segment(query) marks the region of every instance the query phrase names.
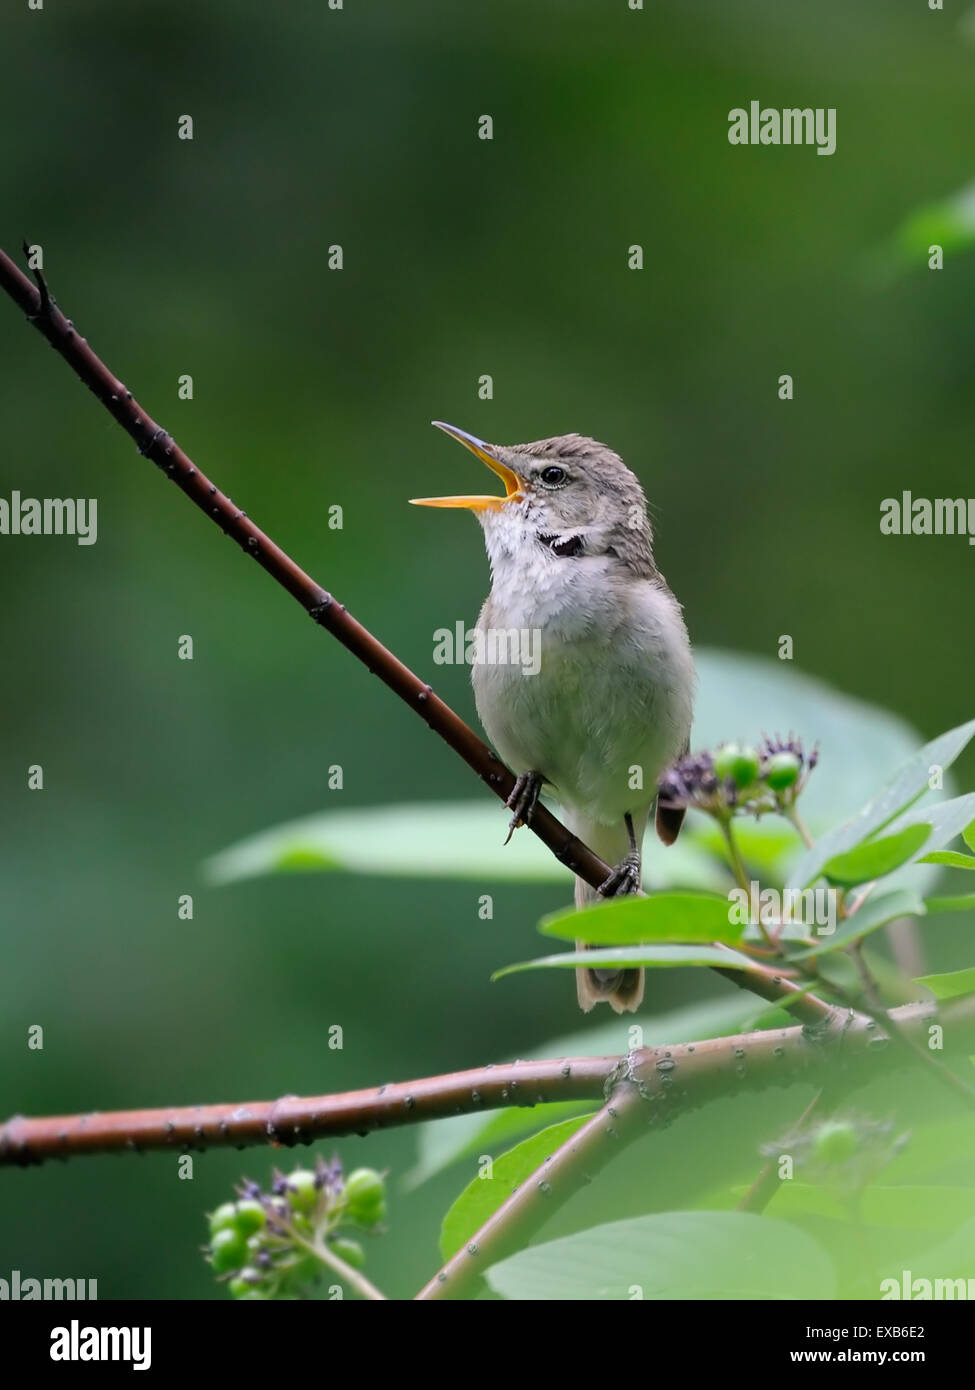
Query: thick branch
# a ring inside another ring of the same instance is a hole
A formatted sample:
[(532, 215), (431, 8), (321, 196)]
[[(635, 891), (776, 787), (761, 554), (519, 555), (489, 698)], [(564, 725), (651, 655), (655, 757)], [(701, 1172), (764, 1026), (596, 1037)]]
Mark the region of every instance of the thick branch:
[[(514, 776), (462, 719), (306, 573), (205, 476), (162, 427), (135, 401), (130, 391), (112, 373), (51, 299), (42, 276), (37, 289), (0, 249), (0, 286), (138, 445), (139, 452), (157, 465), (193, 502), (304, 607), (308, 613), (425, 720), (503, 801), (514, 788)], [(597, 889), (608, 877), (612, 869), (540, 804), (532, 815), (530, 829), (568, 869)], [(718, 971), (736, 984), (772, 1001), (798, 993), (794, 984), (757, 964), (752, 971)], [(795, 1015), (808, 1022), (822, 1021), (830, 1015), (829, 1006), (811, 994), (795, 1000)]]
[(50, 1158), (125, 1151), (138, 1152), (160, 1149), (203, 1150), (215, 1147), (245, 1147), (268, 1143), (287, 1146), (353, 1134), (362, 1136), (376, 1130), (510, 1105), (531, 1106), (551, 1100), (602, 1098), (605, 1081), (618, 1059), (611, 1056), (549, 1061), (520, 1061), (358, 1091), (307, 1098), (283, 1097), (275, 1101), (189, 1106), (31, 1119), (15, 1116), (0, 1127), (0, 1165), (39, 1163)]
[[(886, 1038), (872, 1020), (853, 1014), (833, 1014), (832, 1021), (818, 1027), (798, 1026), (631, 1052), (625, 1059), (594, 1057), (515, 1062), (352, 1092), (308, 1098), (286, 1097), (274, 1101), (114, 1112), (33, 1119), (16, 1116), (0, 1127), (0, 1165), (31, 1165), (50, 1159), (110, 1152), (246, 1147), (266, 1143), (289, 1146), (507, 1106), (529, 1107), (551, 1101), (603, 1099), (609, 1083), (632, 1081), (648, 1104), (647, 1123), (662, 1124), (713, 1099), (744, 1091), (808, 1081), (821, 1086), (841, 1075), (844, 1083), (892, 1064), (895, 1058)], [(946, 1053), (975, 1052), (975, 995), (938, 1011), (933, 1004), (910, 1004), (891, 1011), (890, 1020), (914, 1040), (924, 1044), (927, 1024), (936, 1021), (944, 1025)], [(911, 1054), (896, 1054), (898, 1064), (910, 1064)]]

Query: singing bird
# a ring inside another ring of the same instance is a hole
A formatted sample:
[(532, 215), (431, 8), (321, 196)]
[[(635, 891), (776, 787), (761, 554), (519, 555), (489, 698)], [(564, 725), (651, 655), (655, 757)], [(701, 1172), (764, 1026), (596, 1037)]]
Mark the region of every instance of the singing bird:
[[(482, 525), (493, 583), (478, 620), (479, 653), (512, 651), (488, 639), (491, 633), (538, 633), (540, 659), (531, 663), (476, 658), (472, 671), (476, 707), (490, 741), (518, 778), (510, 799), (513, 827), (530, 820), (542, 786), (547, 784), (560, 804), (566, 825), (615, 869), (597, 891), (576, 877), (574, 902), (581, 907), (599, 898), (641, 891), (641, 848), (661, 771), (688, 747), (696, 676), (681, 607), (653, 562), (653, 539), (645, 495), (635, 475), (609, 447), (576, 433), (508, 447), (489, 444), (452, 425), (432, 422), (466, 447), (503, 480), (506, 496), (480, 495), (412, 499), (416, 505), (470, 509)], [(584, 1012), (604, 1000), (618, 1013), (637, 1010), (644, 994), (643, 968), (577, 968), (577, 997)], [(684, 812), (656, 806), (656, 832), (667, 845), (677, 838)]]

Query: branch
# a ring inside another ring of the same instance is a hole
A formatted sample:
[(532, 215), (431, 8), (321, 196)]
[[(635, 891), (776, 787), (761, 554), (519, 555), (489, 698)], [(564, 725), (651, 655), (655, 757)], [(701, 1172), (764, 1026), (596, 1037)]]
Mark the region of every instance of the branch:
[[(734, 1093), (802, 1082), (823, 1085), (840, 1074), (844, 1081), (890, 1065), (888, 1041), (871, 1018), (837, 1011), (827, 1024), (754, 1032), (685, 1044), (639, 1049), (624, 1057), (585, 1057), (508, 1063), (357, 1091), (309, 1098), (287, 1097), (272, 1101), (99, 1113), (33, 1119), (17, 1116), (0, 1126), (0, 1166), (28, 1166), (49, 1159), (113, 1152), (179, 1151), (274, 1144), (286, 1147), (463, 1114), (513, 1106), (531, 1107), (553, 1101), (604, 1099), (608, 1086), (631, 1081), (651, 1107), (645, 1114), (649, 1124), (668, 1124), (682, 1112)], [(938, 1010), (933, 1003), (907, 1004), (889, 1012), (889, 1022), (923, 1043), (925, 1026), (934, 1021), (944, 1024), (947, 1052), (975, 1053), (975, 995)], [(910, 1065), (910, 1053), (897, 1056), (899, 1064)]]
[(635, 1085), (619, 1084), (608, 1101), (532, 1174), (525, 1180), (476, 1233), (415, 1296), (419, 1301), (456, 1299), (472, 1291), (487, 1267), (524, 1247), (549, 1218), (614, 1158), (643, 1129), (642, 1096)]
[(588, 1057), (547, 1061), (521, 1061), (362, 1090), (308, 1098), (289, 1096), (273, 1101), (189, 1106), (30, 1119), (16, 1115), (0, 1127), (0, 1165), (34, 1165), (50, 1158), (125, 1151), (136, 1152), (164, 1149), (203, 1151), (215, 1147), (245, 1147), (268, 1143), (289, 1147), (328, 1137), (339, 1137), (511, 1105), (532, 1107), (550, 1100), (602, 1098), (605, 1081), (618, 1059), (614, 1057)]
[[(315, 622), (333, 635), (361, 662), (414, 710), (477, 774), (503, 802), (514, 788), (515, 777), (461, 718), (305, 572), (204, 475), (164, 429), (135, 401), (130, 391), (111, 372), (55, 304), (41, 275), (36, 289), (4, 251), (0, 250), (0, 286), (137, 444), (140, 453), (156, 464), (195, 504), (305, 608)], [(569, 870), (597, 889), (609, 877), (612, 869), (541, 804), (533, 812), (529, 828)], [(757, 965), (752, 970), (717, 970), (735, 984), (773, 1002), (799, 993), (795, 984)], [(830, 1006), (811, 994), (795, 999), (795, 1014), (809, 1023), (822, 1022), (831, 1016)]]

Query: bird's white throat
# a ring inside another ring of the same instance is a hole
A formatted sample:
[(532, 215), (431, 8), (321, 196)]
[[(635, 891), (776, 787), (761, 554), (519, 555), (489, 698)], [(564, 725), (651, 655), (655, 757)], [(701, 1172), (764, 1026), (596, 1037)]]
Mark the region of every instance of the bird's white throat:
[[(528, 524), (521, 508), (506, 509), (500, 512), (484, 514), (481, 519), (492, 576), (492, 602), (494, 618), (498, 626), (547, 630), (549, 635), (565, 640), (588, 632), (595, 622), (615, 624), (612, 613), (616, 605), (614, 576), (619, 566), (613, 557), (605, 554), (583, 554), (573, 558), (559, 553), (558, 546), (577, 537), (597, 547), (602, 543), (601, 528), (579, 527), (549, 533)], [(539, 539), (540, 533), (555, 538), (554, 543), (544, 544)]]

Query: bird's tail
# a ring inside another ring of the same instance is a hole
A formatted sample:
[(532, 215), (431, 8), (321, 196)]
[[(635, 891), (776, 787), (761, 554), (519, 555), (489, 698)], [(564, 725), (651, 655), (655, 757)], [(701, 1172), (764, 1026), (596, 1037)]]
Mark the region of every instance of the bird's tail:
[[(578, 1002), (581, 1009), (587, 1013), (598, 1003), (606, 1002), (618, 1014), (636, 1011), (642, 1002), (644, 991), (644, 968), (576, 968)], [(622, 816), (618, 825), (599, 825), (575, 814), (563, 806), (565, 824), (596, 853), (614, 867), (629, 851), (629, 839)], [(600, 900), (599, 892), (577, 876), (575, 882), (575, 905), (580, 908)], [(637, 843), (641, 845), (647, 818), (646, 813), (634, 818)], [(587, 949), (585, 942), (576, 941), (576, 950)]]

